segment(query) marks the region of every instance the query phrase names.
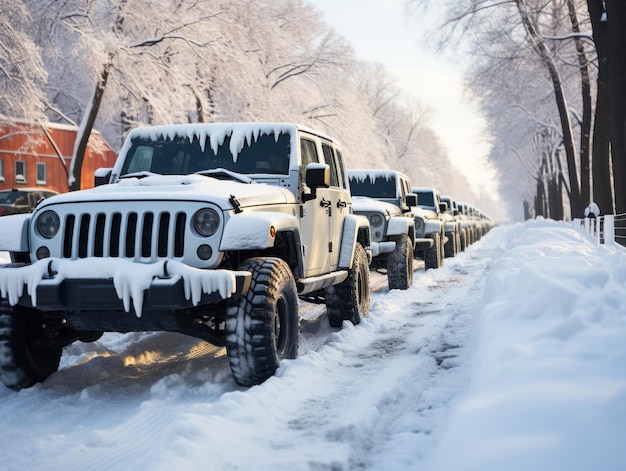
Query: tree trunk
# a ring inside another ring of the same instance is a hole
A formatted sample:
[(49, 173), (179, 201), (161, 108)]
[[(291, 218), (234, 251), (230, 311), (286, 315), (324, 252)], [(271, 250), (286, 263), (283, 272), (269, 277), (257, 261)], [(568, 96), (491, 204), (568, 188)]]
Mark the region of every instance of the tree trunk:
[(623, 0), (605, 0), (607, 16), (607, 86), (609, 98), (609, 128), (613, 169), (615, 200), (615, 210), (618, 215), (626, 212), (626, 31), (624, 27), (626, 20), (626, 5)]
[[(591, 131), (592, 109), (591, 88), (588, 64), (583, 41), (580, 37), (576, 36), (575, 40), (575, 44), (579, 61), (581, 80), (582, 118), (580, 136), (580, 165), (581, 187), (581, 199), (583, 204), (591, 203), (590, 176), (590, 137)], [(576, 8), (573, 0), (568, 0), (567, 2), (570, 20), (572, 25), (572, 31), (577, 34), (581, 33), (576, 12)]]
[(85, 114), (75, 142), (74, 152), (70, 170), (68, 185), (70, 191), (80, 190), (81, 182), (81, 175), (82, 167), (88, 142), (94, 123), (96, 119), (112, 66), (113, 55), (109, 55), (109, 60), (104, 66), (96, 86), (93, 97)]
[(609, 136), (608, 101), (609, 97), (607, 87), (607, 22), (602, 19), (604, 12), (603, 0), (587, 0), (587, 4), (592, 26), (594, 41), (598, 58), (597, 91), (593, 134), (592, 155), (592, 166), (593, 200), (599, 207), (602, 214), (610, 214), (614, 213), (611, 177), (611, 170)]
[(584, 211), (584, 206), (581, 201), (577, 169), (576, 147), (573, 134), (570, 113), (561, 78), (556, 64), (553, 57), (541, 36), (534, 21), (530, 16), (527, 10), (525, 0), (515, 0), (524, 26), (531, 42), (547, 68), (552, 82), (557, 106), (559, 114), (563, 136), (563, 143), (566, 153), (570, 193), (570, 213), (572, 218), (581, 216)]

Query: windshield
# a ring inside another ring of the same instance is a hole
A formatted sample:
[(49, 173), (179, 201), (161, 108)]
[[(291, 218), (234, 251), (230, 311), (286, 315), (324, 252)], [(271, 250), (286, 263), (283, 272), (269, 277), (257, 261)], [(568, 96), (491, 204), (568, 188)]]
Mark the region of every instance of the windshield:
[(369, 176), (365, 178), (353, 177), (350, 178), (350, 188), (352, 196), (364, 196), (374, 198), (396, 198), (396, 187), (394, 178), (376, 177)]
[(414, 192), (418, 195), (418, 205), (420, 206), (424, 206), (435, 207), (434, 194), (430, 191), (423, 192), (419, 191), (416, 191), (418, 192)]
[(188, 137), (177, 136), (173, 139), (162, 137), (155, 141), (145, 137), (133, 138), (131, 147), (128, 152), (120, 176), (142, 172), (150, 172), (163, 175), (185, 175), (220, 168), (243, 174), (289, 174), (290, 135), (281, 133), (277, 140), (274, 134), (269, 135), (264, 134), (243, 143), (243, 147), (236, 156), (230, 152), (230, 137), (226, 137), (215, 153), (208, 142), (202, 147), (196, 135), (191, 142)]

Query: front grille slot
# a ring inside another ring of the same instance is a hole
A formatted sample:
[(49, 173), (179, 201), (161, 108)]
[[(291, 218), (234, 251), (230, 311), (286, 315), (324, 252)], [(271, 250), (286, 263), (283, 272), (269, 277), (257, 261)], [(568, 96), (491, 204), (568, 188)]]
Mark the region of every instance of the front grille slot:
[(118, 211), (110, 213), (67, 215), (64, 221), (62, 253), (63, 258), (110, 257), (123, 257), (131, 259), (154, 260), (158, 258), (183, 258), (184, 252), (186, 214), (182, 212), (156, 212), (148, 211), (123, 213)]

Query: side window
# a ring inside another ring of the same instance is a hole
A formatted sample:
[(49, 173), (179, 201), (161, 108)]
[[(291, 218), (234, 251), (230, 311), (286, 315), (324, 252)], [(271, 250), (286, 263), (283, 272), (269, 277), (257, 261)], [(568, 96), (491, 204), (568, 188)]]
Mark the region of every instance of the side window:
[(317, 150), (315, 142), (307, 139), (301, 139), (300, 147), (301, 149), (301, 166), (300, 173), (303, 175), (305, 171), (308, 164), (313, 163), (318, 163), (318, 159)]
[(14, 179), (15, 183), (20, 183), (24, 184), (27, 183), (26, 176), (26, 163), (27, 162), (18, 160), (19, 161), (15, 161), (14, 166)]
[(345, 168), (343, 159), (342, 154), (340, 150), (336, 150), (337, 159), (338, 165), (339, 177), (341, 184), (342, 188), (349, 190), (349, 182), (347, 177), (347, 173)]
[(329, 145), (322, 144), (322, 146), (325, 162), (330, 167), (331, 179), (331, 186), (335, 187), (339, 187), (338, 173), (334, 153), (332, 147), (328, 146)]
[(4, 182), (5, 181), (4, 174), (4, 159), (0, 160), (0, 182)]
[(46, 185), (47, 183), (47, 164), (43, 162), (37, 162), (36, 165), (36, 182), (37, 184)]

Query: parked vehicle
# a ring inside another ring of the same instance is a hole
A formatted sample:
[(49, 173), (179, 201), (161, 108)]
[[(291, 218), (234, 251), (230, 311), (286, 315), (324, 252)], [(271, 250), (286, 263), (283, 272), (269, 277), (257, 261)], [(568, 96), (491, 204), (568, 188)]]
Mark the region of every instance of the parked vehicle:
[[(377, 169), (350, 169), (348, 173), (353, 201), (353, 212), (368, 217), (371, 226), (372, 246), (372, 268), (386, 270), (389, 289), (407, 289), (413, 284), (413, 260), (416, 241), (414, 222), (410, 207), (417, 205), (417, 199), (410, 191), (410, 181), (407, 176), (397, 171)], [(419, 243), (423, 244), (426, 239), (420, 239)]]
[(44, 199), (59, 194), (54, 191), (35, 188), (25, 188), (21, 189), (0, 190), (0, 216), (30, 213), (34, 210), (38, 203)]
[(412, 187), (412, 192), (417, 195), (417, 206), (411, 209), (415, 219), (415, 225), (418, 238), (428, 238), (433, 241), (432, 246), (417, 254), (422, 257), (425, 263), (425, 268), (438, 268), (443, 266), (445, 256), (444, 251), (444, 247), (448, 240), (445, 234), (445, 224), (441, 215), (441, 207), (440, 194), (436, 189), (427, 187)]
[(0, 250), (10, 251), (13, 263), (0, 267), (0, 346), (0, 378), (9, 388), (20, 389), (43, 380), (58, 369), (63, 347), (75, 341), (94, 341), (105, 331), (177, 331), (225, 347), (235, 381), (245, 386), (261, 383), (275, 373), (281, 359), (296, 357), (299, 343), (298, 296), (326, 303), (329, 324), (340, 327), (345, 320), (357, 325), (369, 309), (370, 226), (366, 218), (352, 213), (352, 202), (341, 148), (336, 141), (317, 132), (286, 123), (217, 123), (146, 127), (130, 131), (114, 167), (96, 172), (97, 188), (58, 195), (41, 202), (30, 217), (11, 216), (0, 219), (0, 234), (14, 233), (15, 237), (0, 237)]
[(462, 221), (456, 202), (449, 196), (441, 195), (441, 202), (446, 205), (446, 209), (442, 211), (445, 219), (445, 230), (448, 241), (444, 248), (445, 256), (448, 257), (452, 257), (464, 250), (467, 244), (465, 231), (463, 226)]

